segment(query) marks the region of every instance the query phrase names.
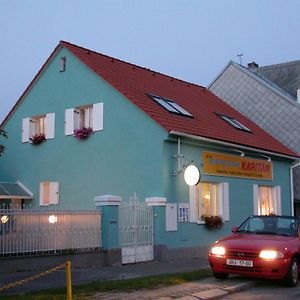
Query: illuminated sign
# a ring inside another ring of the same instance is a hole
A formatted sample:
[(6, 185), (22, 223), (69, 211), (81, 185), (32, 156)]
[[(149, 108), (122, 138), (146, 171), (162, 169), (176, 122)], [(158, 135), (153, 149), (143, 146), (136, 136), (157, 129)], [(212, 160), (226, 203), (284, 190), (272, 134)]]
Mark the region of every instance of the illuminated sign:
[(269, 180), (273, 180), (273, 171), (272, 162), (264, 160), (254, 159), (236, 156), (232, 155), (222, 154), (211, 152), (203, 152), (203, 165), (204, 163), (203, 171), (205, 174), (223, 176), (236, 177), (256, 179)]

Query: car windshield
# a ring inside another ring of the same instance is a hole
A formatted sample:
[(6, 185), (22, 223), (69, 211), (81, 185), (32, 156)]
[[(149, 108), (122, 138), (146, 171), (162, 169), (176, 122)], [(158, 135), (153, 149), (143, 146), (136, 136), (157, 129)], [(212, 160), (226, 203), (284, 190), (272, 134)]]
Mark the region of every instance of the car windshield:
[(298, 236), (298, 218), (294, 217), (276, 216), (251, 216), (238, 228), (237, 232), (242, 233), (257, 234), (278, 235), (283, 236), (294, 237)]

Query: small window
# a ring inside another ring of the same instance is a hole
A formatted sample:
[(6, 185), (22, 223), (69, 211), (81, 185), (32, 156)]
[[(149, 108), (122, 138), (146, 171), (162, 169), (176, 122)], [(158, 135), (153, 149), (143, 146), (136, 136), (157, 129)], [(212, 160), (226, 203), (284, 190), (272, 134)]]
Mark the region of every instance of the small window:
[(61, 57), (60, 60), (60, 72), (62, 72), (66, 71), (66, 57)]
[(193, 115), (191, 114), (174, 101), (172, 100), (149, 94), (148, 96), (155, 101), (160, 105), (170, 112), (186, 116), (193, 117)]
[(231, 117), (219, 114), (218, 115), (218, 116), (235, 128), (241, 130), (249, 132), (252, 132), (249, 128), (244, 125), (237, 120)]
[(41, 206), (54, 204), (53, 205), (59, 204), (59, 183), (57, 182), (41, 182), (40, 185), (40, 204)]
[(74, 109), (75, 116), (74, 121), (74, 129), (87, 128), (92, 128), (93, 126), (93, 106), (91, 105), (92, 106), (79, 107)]
[(278, 186), (274, 187), (266, 186), (262, 186), (254, 185), (254, 214), (261, 215), (270, 215), (274, 214), (277, 215), (281, 215), (281, 198), (280, 187)]
[(190, 222), (203, 223), (202, 216), (205, 215), (218, 216), (218, 215), (222, 216), (224, 221), (229, 221), (229, 198), (228, 183), (218, 183), (206, 182), (202, 182), (197, 185), (190, 187)]
[(46, 132), (46, 115), (41, 115), (43, 116), (32, 117), (30, 121), (33, 123), (32, 130), (33, 128), (32, 133), (33, 135), (40, 134), (45, 134)]

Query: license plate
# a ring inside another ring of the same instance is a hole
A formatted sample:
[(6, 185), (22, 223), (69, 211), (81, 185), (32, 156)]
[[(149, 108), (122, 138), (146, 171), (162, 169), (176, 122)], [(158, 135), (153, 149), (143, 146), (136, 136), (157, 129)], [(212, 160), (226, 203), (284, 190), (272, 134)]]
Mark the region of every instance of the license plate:
[(227, 259), (226, 262), (227, 265), (236, 266), (249, 267), (253, 267), (253, 261), (245, 260), (239, 260), (231, 259)]

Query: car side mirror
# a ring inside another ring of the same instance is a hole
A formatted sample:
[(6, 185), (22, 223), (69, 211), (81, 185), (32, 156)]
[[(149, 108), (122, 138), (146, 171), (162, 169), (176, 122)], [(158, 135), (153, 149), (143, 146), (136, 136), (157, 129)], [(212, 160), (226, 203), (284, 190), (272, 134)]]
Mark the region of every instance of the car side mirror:
[(233, 233), (237, 232), (238, 228), (239, 227), (235, 226), (233, 228), (232, 226), (232, 231)]

